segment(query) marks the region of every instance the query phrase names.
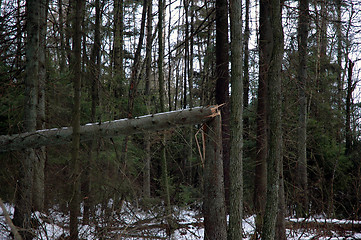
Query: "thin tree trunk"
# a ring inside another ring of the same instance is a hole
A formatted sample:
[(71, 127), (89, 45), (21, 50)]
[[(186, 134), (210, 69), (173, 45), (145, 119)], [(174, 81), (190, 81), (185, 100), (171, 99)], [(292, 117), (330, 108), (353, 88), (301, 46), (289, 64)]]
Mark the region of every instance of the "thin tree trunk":
[[(152, 60), (151, 56), (152, 52), (152, 0), (147, 0), (147, 25), (146, 48), (146, 66), (145, 89), (145, 96), (148, 110), (150, 106), (150, 90), (151, 68), (151, 60)], [(150, 197), (151, 195), (150, 187), (151, 183), (151, 163), (150, 165), (151, 157), (151, 139), (149, 133), (145, 133), (145, 149), (146, 153), (145, 160), (145, 165), (143, 175), (143, 193), (144, 197)]]
[(188, 15), (189, 13), (189, 0), (184, 0), (185, 21), (184, 28), (185, 26), (185, 33), (184, 40), (185, 38), (184, 51), (184, 73), (183, 77), (184, 81), (183, 82), (183, 107), (184, 109), (187, 108), (187, 85), (189, 74), (188, 75), (189, 69), (189, 23)]
[[(99, 99), (101, 62), (101, 55), (100, 51), (101, 43), (101, 35), (100, 31), (101, 25), (101, 9), (100, 0), (95, 0), (95, 13), (94, 36), (94, 42), (91, 53), (89, 65), (90, 70), (91, 98), (91, 121), (96, 123), (97, 119), (101, 119), (101, 116), (97, 116), (97, 112), (96, 110), (100, 103)], [(88, 144), (88, 159), (85, 160), (83, 170), (83, 177), (84, 186), (82, 187), (83, 191), (82, 195), (84, 195), (83, 222), (83, 224), (88, 224), (91, 211), (91, 206), (92, 198), (93, 194), (91, 193), (92, 183), (92, 168), (94, 160), (94, 156), (93, 152), (96, 145), (98, 141), (94, 139)]]
[(266, 111), (267, 107), (268, 83), (268, 74), (271, 58), (272, 51), (271, 46), (272, 41), (271, 23), (269, 18), (271, 9), (267, 0), (260, 0), (259, 33), (259, 83), (258, 88), (257, 111), (256, 120), (257, 126), (256, 135), (256, 150), (255, 181), (254, 198), (256, 218), (256, 233), (259, 237), (262, 229), (264, 210), (265, 212), (267, 181), (267, 157), (268, 149), (267, 138), (268, 124)]
[[(17, 7), (16, 12), (17, 16), (16, 21), (16, 51), (15, 64), (15, 68), (20, 69), (22, 69), (22, 58), (21, 60), (22, 52), (22, 33), (23, 31), (21, 21), (21, 17), (22, 17), (20, 13), (21, 5), (21, 0), (17, 0)], [(3, 33), (4, 32), (0, 33), (3, 34)]]
[(122, 88), (123, 82), (125, 79), (123, 64), (124, 53), (123, 46), (124, 45), (123, 34), (124, 25), (123, 20), (124, 19), (123, 14), (124, 0), (114, 0), (114, 27), (113, 58), (113, 65), (114, 69), (113, 70), (115, 82), (115, 90), (114, 88), (115, 97), (119, 97), (123, 95), (124, 91)]
[(348, 68), (347, 88), (346, 93), (346, 117), (345, 122), (346, 120), (345, 127), (345, 137), (346, 141), (345, 154), (348, 155), (351, 153), (352, 149), (352, 140), (351, 121), (351, 112), (352, 98), (352, 94), (354, 90), (355, 87), (352, 81), (352, 76), (354, 64), (355, 63), (350, 60), (349, 59)]
[(172, 23), (172, 10), (171, 3), (172, 5), (172, 0), (169, 0), (168, 25), (168, 35), (169, 33), (168, 40), (168, 81), (168, 108), (170, 112), (172, 109), (172, 97), (171, 90), (172, 74), (173, 70), (172, 66), (172, 62), (173, 58), (172, 59), (172, 55), (171, 36), (170, 38)]
[(281, 157), (282, 135), (282, 95), (281, 88), (282, 84), (281, 77), (281, 72), (283, 56), (283, 38), (282, 17), (280, 0), (272, 0), (268, 6), (270, 10), (270, 15), (268, 16), (271, 20), (270, 30), (272, 31), (272, 54), (267, 76), (268, 80), (268, 84), (267, 88), (269, 89), (268, 96), (269, 107), (267, 112), (267, 116), (269, 120), (269, 127), (270, 127), (268, 140), (269, 142), (269, 154), (267, 160), (267, 198), (262, 233), (262, 240), (273, 240), (275, 237), (275, 229), (279, 199), (279, 180)]
[(229, 173), (230, 165), (229, 167), (230, 141), (230, 130), (229, 122), (230, 118), (229, 105), (229, 75), (228, 32), (228, 5), (227, 0), (216, 0), (216, 80), (216, 87), (215, 98), (217, 104), (225, 104), (222, 108), (222, 136), (223, 154), (223, 158), (225, 193), (226, 200), (227, 206), (229, 201)]
[(230, 126), (230, 136), (231, 140), (230, 161), (231, 168), (230, 169), (230, 196), (229, 217), (228, 240), (242, 240), (242, 234), (243, 202), (243, 93), (242, 62), (242, 0), (230, 0), (231, 44), (231, 103)]
[(145, 33), (145, 27), (147, 11), (147, 0), (144, 0), (143, 3), (142, 17), (141, 20), (140, 33), (137, 47), (136, 51), (134, 55), (134, 60), (130, 79), (130, 83), (128, 101), (128, 118), (132, 118), (133, 116), (134, 100), (135, 100), (137, 88), (139, 81), (138, 82), (139, 76), (139, 71), (141, 59), (141, 51), (143, 47), (143, 41)]
[[(193, 52), (194, 42), (193, 37), (190, 37), (189, 56), (189, 69), (188, 74), (189, 72), (188, 81), (189, 95), (189, 99), (188, 103), (190, 108), (193, 108), (194, 103), (193, 102), (193, 84), (194, 70), (193, 66), (194, 58), (194, 50)], [(193, 126), (190, 126), (189, 133), (189, 138), (188, 143), (189, 141), (188, 156), (188, 183), (192, 185), (192, 181), (193, 155), (193, 141), (194, 135)], [(194, 2), (195, 1), (191, 0), (190, 7), (191, 8), (190, 13), (191, 17), (190, 30), (190, 36), (193, 36), (194, 32), (194, 15), (193, 6)]]
[[(337, 76), (338, 96), (338, 100), (337, 98), (338, 106), (338, 110), (342, 113), (343, 105), (342, 99), (343, 95), (343, 89), (344, 85), (342, 75), (343, 70), (342, 67), (342, 60), (343, 52), (342, 54), (343, 49), (342, 42), (343, 44), (342, 33), (342, 21), (341, 16), (342, 14), (341, 10), (342, 4), (342, 0), (336, 0), (337, 16), (336, 28), (337, 42), (337, 63), (338, 67), (337, 72)], [(340, 122), (339, 129), (341, 129), (343, 125), (342, 120)], [(339, 142), (342, 139), (340, 131), (339, 132)]]
[[(47, 74), (46, 73), (46, 36), (47, 28), (46, 30), (47, 16), (48, 6), (49, 0), (42, 0), (40, 4), (39, 32), (39, 51), (38, 58), (39, 56), (38, 93), (38, 104), (37, 108), (38, 114), (38, 129), (45, 129), (46, 116), (45, 115), (45, 104), (46, 100), (45, 91)], [(33, 199), (34, 209), (41, 211), (44, 209), (44, 185), (45, 183), (44, 174), (46, 155), (46, 151), (45, 147), (40, 147), (42, 148), (36, 150), (36, 158), (34, 166), (34, 176), (33, 195)]]
[(203, 238), (206, 240), (223, 240), (227, 239), (227, 233), (226, 210), (224, 194), (224, 181), (223, 172), (222, 149), (221, 117), (219, 113), (213, 119), (209, 121), (206, 127), (206, 156), (204, 170), (204, 201), (203, 205), (205, 233)]
[[(158, 53), (159, 54), (158, 59), (158, 73), (159, 93), (159, 97), (160, 109), (162, 113), (165, 108), (164, 79), (163, 67), (164, 57), (164, 44), (163, 46), (164, 40), (163, 31), (164, 5), (163, 0), (158, 0), (158, 42), (159, 46)], [(167, 232), (169, 236), (172, 232), (172, 225), (170, 217), (171, 216), (170, 193), (169, 184), (168, 169), (166, 155), (166, 146), (165, 135), (163, 135), (162, 138), (161, 166), (162, 175), (163, 193), (165, 196), (166, 212), (168, 224), (168, 228)]]
[[(38, 89), (37, 91), (39, 61), (38, 57), (39, 51), (39, 26), (40, 0), (29, 0), (26, 2), (27, 20), (26, 28), (27, 36), (27, 42), (25, 51), (26, 57), (26, 63), (24, 80), (25, 84), (24, 130), (28, 132), (32, 132), (36, 130), (37, 110)], [(20, 233), (24, 240), (32, 239), (31, 220), (32, 202), (33, 178), (33, 169), (35, 161), (35, 152), (33, 148), (26, 148), (24, 152), (20, 171), (15, 203), (14, 224), (22, 229)]]
[(78, 219), (80, 212), (80, 162), (79, 157), (80, 135), (80, 110), (81, 78), (81, 31), (81, 27), (83, 16), (83, 11), (85, 2), (82, 0), (76, 0), (72, 13), (73, 27), (73, 37), (72, 62), (71, 60), (74, 94), (74, 98), (73, 113), (72, 126), (73, 130), (72, 135), (71, 166), (72, 172), (71, 171), (70, 181), (72, 184), (72, 193), (69, 206), (70, 214), (70, 240), (78, 240)]
[(250, 130), (249, 123), (248, 111), (249, 95), (249, 45), (250, 31), (249, 26), (249, 22), (250, 0), (246, 0), (245, 5), (246, 5), (245, 14), (245, 20), (244, 41), (244, 56), (243, 69), (244, 73), (243, 82), (243, 88), (244, 92), (243, 95), (244, 123), (244, 130), (243, 137), (244, 135), (244, 140), (248, 140), (249, 132)]
[(297, 210), (297, 215), (300, 217), (306, 217), (308, 210), (308, 197), (307, 170), (307, 156), (306, 152), (307, 128), (307, 100), (306, 93), (307, 71), (307, 44), (309, 21), (308, 4), (308, 0), (299, 0), (299, 19), (298, 38), (299, 60), (298, 80), (299, 98), (299, 115), (298, 138), (298, 150), (297, 185), (298, 183), (297, 199), (299, 200)]
[(60, 72), (64, 72), (65, 68), (66, 60), (65, 46), (64, 37), (64, 26), (63, 7), (63, 0), (58, 0), (58, 9), (59, 13), (58, 18), (59, 29), (60, 41), (60, 55), (59, 57), (60, 61), (59, 66), (60, 64)]
[(285, 197), (284, 190), (284, 184), (283, 163), (283, 147), (282, 149), (280, 161), (280, 165), (279, 184), (279, 197), (278, 210), (276, 224), (275, 240), (287, 240), (286, 233), (285, 219), (286, 211)]

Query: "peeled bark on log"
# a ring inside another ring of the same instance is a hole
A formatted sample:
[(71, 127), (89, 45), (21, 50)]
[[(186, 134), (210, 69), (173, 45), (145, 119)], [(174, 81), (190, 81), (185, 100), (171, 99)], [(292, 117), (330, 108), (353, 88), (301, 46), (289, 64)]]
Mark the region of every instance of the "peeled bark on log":
[[(197, 124), (205, 122), (216, 115), (218, 115), (218, 106), (199, 107), (155, 114), (138, 117), (131, 119), (122, 119), (100, 123), (89, 123), (80, 127), (80, 141), (83, 142), (99, 137), (104, 137), (109, 138), (121, 135), (129, 135), (144, 132), (153, 131), (157, 131), (176, 126), (183, 125)], [(37, 148), (43, 146), (71, 143), (72, 139), (72, 127), (64, 127), (62, 128), (44, 129), (33, 132), (29, 132), (12, 135), (6, 135), (0, 136), (0, 152), (4, 152), (17, 150), (21, 150), (27, 148)]]

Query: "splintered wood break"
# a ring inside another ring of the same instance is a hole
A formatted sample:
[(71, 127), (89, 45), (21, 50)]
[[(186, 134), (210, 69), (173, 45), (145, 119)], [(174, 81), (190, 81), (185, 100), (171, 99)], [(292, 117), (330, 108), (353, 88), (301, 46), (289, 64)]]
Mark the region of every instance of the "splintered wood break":
[(219, 108), (223, 106), (224, 105), (226, 104), (224, 102), (223, 104), (212, 106), (214, 107), (210, 107), (210, 109), (212, 113), (212, 114), (205, 117), (209, 118), (212, 118), (216, 116), (220, 115), (220, 113)]

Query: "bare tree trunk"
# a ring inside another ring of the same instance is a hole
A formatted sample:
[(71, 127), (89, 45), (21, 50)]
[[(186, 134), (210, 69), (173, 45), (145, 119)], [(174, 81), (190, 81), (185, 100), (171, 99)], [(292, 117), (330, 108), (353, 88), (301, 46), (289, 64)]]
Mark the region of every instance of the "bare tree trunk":
[(299, 0), (299, 19), (298, 38), (299, 60), (298, 80), (299, 98), (299, 115), (298, 138), (298, 155), (297, 182), (298, 187), (297, 196), (298, 201), (297, 214), (300, 217), (305, 217), (308, 212), (308, 197), (307, 170), (307, 156), (306, 152), (307, 128), (307, 100), (306, 93), (307, 71), (307, 44), (309, 21), (308, 4), (308, 0)]
[[(144, 0), (143, 3), (141, 26), (139, 38), (137, 47), (136, 51), (134, 55), (134, 59), (130, 80), (130, 84), (128, 94), (128, 117), (130, 120), (133, 116), (133, 111), (135, 98), (136, 96), (137, 88), (139, 81), (139, 72), (141, 56), (141, 51), (143, 46), (143, 42), (145, 29), (146, 15), (147, 11), (146, 4), (146, 0)], [(123, 143), (122, 156), (122, 162), (124, 165), (124, 167), (126, 167), (128, 146), (129, 136), (126, 136)]]
[(256, 216), (256, 235), (260, 235), (262, 228), (264, 211), (265, 211), (267, 180), (267, 155), (268, 151), (267, 136), (268, 127), (267, 114), (266, 110), (268, 101), (267, 102), (268, 88), (267, 90), (268, 82), (268, 73), (271, 59), (272, 49), (272, 30), (269, 16), (271, 16), (269, 2), (268, 0), (260, 0), (259, 34), (259, 83), (258, 88), (257, 111), (256, 120), (257, 124), (256, 149), (255, 178), (254, 201), (254, 205)]
[[(89, 123), (80, 127), (80, 141), (82, 142), (91, 140), (95, 138), (102, 137), (110, 138), (115, 136), (157, 131), (163, 130), (172, 127), (189, 125), (203, 123), (212, 118), (214, 113), (218, 108), (218, 106), (211, 106), (207, 107), (195, 107), (191, 109), (180, 110), (138, 117), (131, 119), (122, 119), (100, 123)], [(0, 136), (0, 152), (4, 152), (29, 148), (36, 148), (42, 146), (56, 145), (68, 143), (72, 142), (72, 135), (73, 129), (70, 127), (65, 127), (59, 128), (41, 130), (19, 134), (9, 135), (4, 135)]]
[(286, 211), (285, 197), (284, 190), (284, 184), (283, 163), (283, 147), (282, 150), (280, 162), (279, 186), (279, 197), (278, 210), (276, 224), (275, 240), (287, 240), (286, 233), (285, 219)]
[[(158, 0), (158, 42), (159, 46), (158, 53), (159, 54), (158, 59), (158, 73), (159, 93), (159, 97), (160, 109), (162, 113), (165, 108), (165, 99), (164, 86), (165, 88), (164, 79), (163, 65), (164, 59), (164, 38), (163, 34), (164, 4), (163, 0)], [(166, 144), (165, 135), (163, 135), (162, 138), (161, 169), (162, 173), (163, 194), (165, 195), (166, 212), (168, 224), (167, 232), (169, 236), (172, 232), (172, 225), (170, 217), (171, 217), (170, 193), (167, 160), (166, 155)]]
[[(47, 22), (48, 0), (42, 0), (40, 4), (39, 31), (39, 55), (38, 94), (38, 104), (37, 108), (38, 114), (38, 129), (45, 129), (46, 116), (45, 113), (45, 104), (46, 100), (45, 91), (47, 74), (46, 73), (46, 34), (47, 30), (46, 25)], [(45, 147), (40, 147), (42, 148), (36, 150), (36, 158), (34, 166), (34, 176), (33, 195), (33, 199), (34, 209), (41, 211), (44, 209), (44, 185), (45, 183), (44, 174), (46, 155), (46, 151)]]
[(225, 104), (222, 109), (222, 134), (224, 177), (225, 191), (225, 195), (227, 206), (229, 202), (229, 173), (230, 165), (229, 167), (230, 155), (230, 136), (229, 123), (230, 119), (229, 104), (229, 57), (228, 50), (229, 52), (228, 43), (228, 0), (216, 0), (216, 80), (216, 89), (215, 96), (217, 104)]
[(72, 10), (73, 30), (73, 37), (72, 62), (71, 60), (74, 94), (74, 98), (73, 113), (72, 126), (73, 130), (72, 135), (71, 166), (72, 172), (71, 171), (70, 181), (72, 184), (72, 193), (69, 206), (70, 214), (70, 240), (78, 240), (78, 217), (80, 213), (80, 162), (79, 157), (80, 135), (80, 110), (81, 78), (81, 35), (81, 27), (83, 16), (84, 7), (85, 1), (81, 0), (76, 0), (74, 7)]
[(206, 156), (204, 170), (204, 201), (203, 205), (205, 233), (204, 239), (209, 240), (223, 240), (227, 239), (227, 233), (226, 210), (224, 194), (224, 181), (223, 172), (222, 149), (221, 117), (219, 113), (213, 119), (209, 121), (206, 127)]
[(249, 123), (248, 111), (249, 95), (249, 45), (250, 31), (249, 26), (249, 22), (250, 0), (246, 0), (245, 4), (246, 6), (245, 20), (244, 41), (244, 58), (243, 69), (244, 73), (243, 82), (243, 88), (244, 92), (243, 95), (243, 99), (244, 119), (244, 130), (243, 137), (244, 135), (244, 140), (248, 140), (249, 132), (250, 130)]
[[(100, 0), (95, 0), (94, 4), (95, 6), (95, 13), (94, 36), (94, 42), (92, 48), (90, 59), (89, 63), (91, 91), (91, 121), (96, 123), (96, 118), (101, 119), (100, 115), (97, 116), (97, 108), (100, 104), (99, 94), (100, 88), (100, 82), (101, 60), (101, 31), (100, 33), (101, 25), (101, 5)], [(83, 193), (84, 197), (83, 223), (88, 225), (92, 198), (93, 194), (91, 193), (92, 179), (92, 169), (94, 158), (93, 152), (96, 145), (98, 141), (94, 138), (89, 144), (88, 155), (88, 159), (84, 162), (83, 171), (83, 177), (84, 186), (81, 188), (84, 189)]]
[[(146, 48), (146, 66), (145, 89), (145, 96), (148, 110), (150, 106), (150, 84), (151, 74), (151, 70), (152, 38), (152, 0), (147, 0), (147, 25)], [(150, 162), (151, 160), (151, 139), (149, 133), (145, 133), (145, 149), (146, 153), (145, 160), (145, 165), (143, 173), (143, 195), (149, 198), (151, 195), (150, 187), (151, 183), (151, 172), (150, 174), (151, 166)]]
[[(172, 96), (171, 91), (172, 73), (173, 72), (172, 63), (173, 60), (172, 53), (171, 38), (172, 37), (168, 36), (168, 77), (168, 108), (170, 112), (172, 109)], [(169, 0), (168, 23), (168, 34), (171, 34), (172, 22), (172, 10), (171, 3), (172, 5), (172, 0)]]
[(124, 53), (123, 46), (124, 45), (123, 34), (124, 25), (123, 20), (124, 19), (123, 14), (124, 0), (114, 0), (114, 31), (113, 54), (113, 65), (114, 69), (113, 70), (115, 81), (115, 87), (114, 91), (115, 93), (115, 97), (120, 97), (124, 93), (122, 88), (123, 82), (125, 79), (123, 64)]
[(22, 28), (21, 19), (22, 17), (20, 13), (21, 7), (21, 0), (17, 0), (17, 7), (16, 11), (17, 16), (16, 21), (16, 51), (15, 64), (15, 68), (20, 69), (22, 69), (22, 58), (21, 60), (22, 52), (22, 38), (23, 40), (22, 34), (23, 30)]
[(345, 137), (346, 141), (345, 154), (348, 155), (351, 153), (352, 149), (352, 140), (351, 121), (351, 112), (352, 98), (352, 94), (355, 88), (355, 84), (353, 84), (352, 78), (353, 68), (355, 63), (350, 60), (349, 59), (348, 68), (347, 88), (346, 93), (346, 117), (345, 122), (346, 120), (345, 127)]
[(231, 102), (230, 125), (230, 136), (231, 140), (230, 161), (231, 168), (230, 169), (230, 196), (229, 217), (228, 240), (241, 240), (242, 238), (243, 201), (243, 92), (242, 59), (242, 0), (230, 0), (231, 42)]
[(60, 41), (60, 57), (59, 55), (60, 63), (60, 70), (62, 73), (65, 69), (66, 61), (65, 45), (64, 38), (64, 26), (63, 7), (63, 0), (58, 0), (58, 9), (59, 13), (58, 18), (59, 29)]
[(282, 83), (281, 76), (281, 72), (283, 56), (283, 38), (282, 17), (280, 0), (271, 0), (268, 6), (271, 14), (265, 17), (270, 17), (271, 23), (272, 38), (271, 59), (267, 75), (268, 81), (268, 97), (269, 107), (267, 111), (267, 116), (269, 120), (269, 134), (268, 139), (269, 143), (267, 163), (267, 198), (262, 233), (262, 240), (273, 240), (275, 237), (275, 228), (277, 215), (277, 211), (279, 207), (279, 179), (281, 158), (282, 136), (282, 93), (281, 89)]
[[(26, 56), (25, 77), (24, 75), (25, 89), (24, 128), (25, 131), (32, 132), (36, 130), (37, 110), (38, 89), (37, 91), (39, 62), (38, 56), (39, 52), (39, 28), (40, 0), (26, 0), (27, 22), (26, 26), (27, 38), (27, 43), (25, 52)], [(15, 203), (14, 224), (22, 229), (20, 233), (24, 240), (32, 239), (33, 236), (31, 219), (32, 203), (33, 179), (33, 171), (35, 160), (35, 152), (33, 148), (26, 148), (24, 152), (20, 171)]]
[(137, 87), (139, 82), (138, 77), (139, 79), (139, 73), (141, 58), (141, 51), (143, 47), (143, 41), (145, 33), (145, 27), (147, 11), (147, 0), (144, 0), (143, 3), (142, 17), (141, 20), (140, 33), (137, 47), (136, 51), (134, 55), (134, 60), (130, 79), (130, 83), (128, 101), (128, 118), (132, 118), (134, 105), (134, 101), (136, 96)]

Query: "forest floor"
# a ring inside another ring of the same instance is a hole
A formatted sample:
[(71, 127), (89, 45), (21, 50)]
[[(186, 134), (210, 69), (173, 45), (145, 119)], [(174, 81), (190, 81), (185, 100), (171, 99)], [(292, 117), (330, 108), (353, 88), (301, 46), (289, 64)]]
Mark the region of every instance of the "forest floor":
[[(114, 209), (114, 204), (110, 203), (106, 206), (99, 205), (92, 213), (90, 224), (80, 224), (79, 239), (121, 239), (181, 239), (188, 240), (203, 239), (204, 232), (203, 219), (200, 214), (200, 207), (192, 208), (174, 208), (172, 217), (164, 216), (164, 212), (161, 207), (155, 208), (145, 211), (127, 202), (123, 202), (123, 207), (118, 211)], [(329, 219), (318, 217), (305, 219), (287, 218), (286, 223), (287, 230), (286, 231), (287, 239), (295, 240), (318, 239), (361, 239), (361, 221)], [(57, 206), (49, 210), (47, 214), (35, 212), (33, 217), (37, 220), (36, 239), (65, 240), (69, 234), (69, 216), (60, 211)], [(243, 220), (244, 239), (251, 240), (255, 227), (254, 220), (254, 216), (249, 216)], [(4, 214), (0, 208), (0, 240), (9, 239), (10, 229), (5, 220)], [(6, 203), (6, 208), (11, 216), (15, 208)], [(166, 234), (171, 232), (172, 233), (170, 238)], [(173, 224), (166, 224), (168, 220)]]

